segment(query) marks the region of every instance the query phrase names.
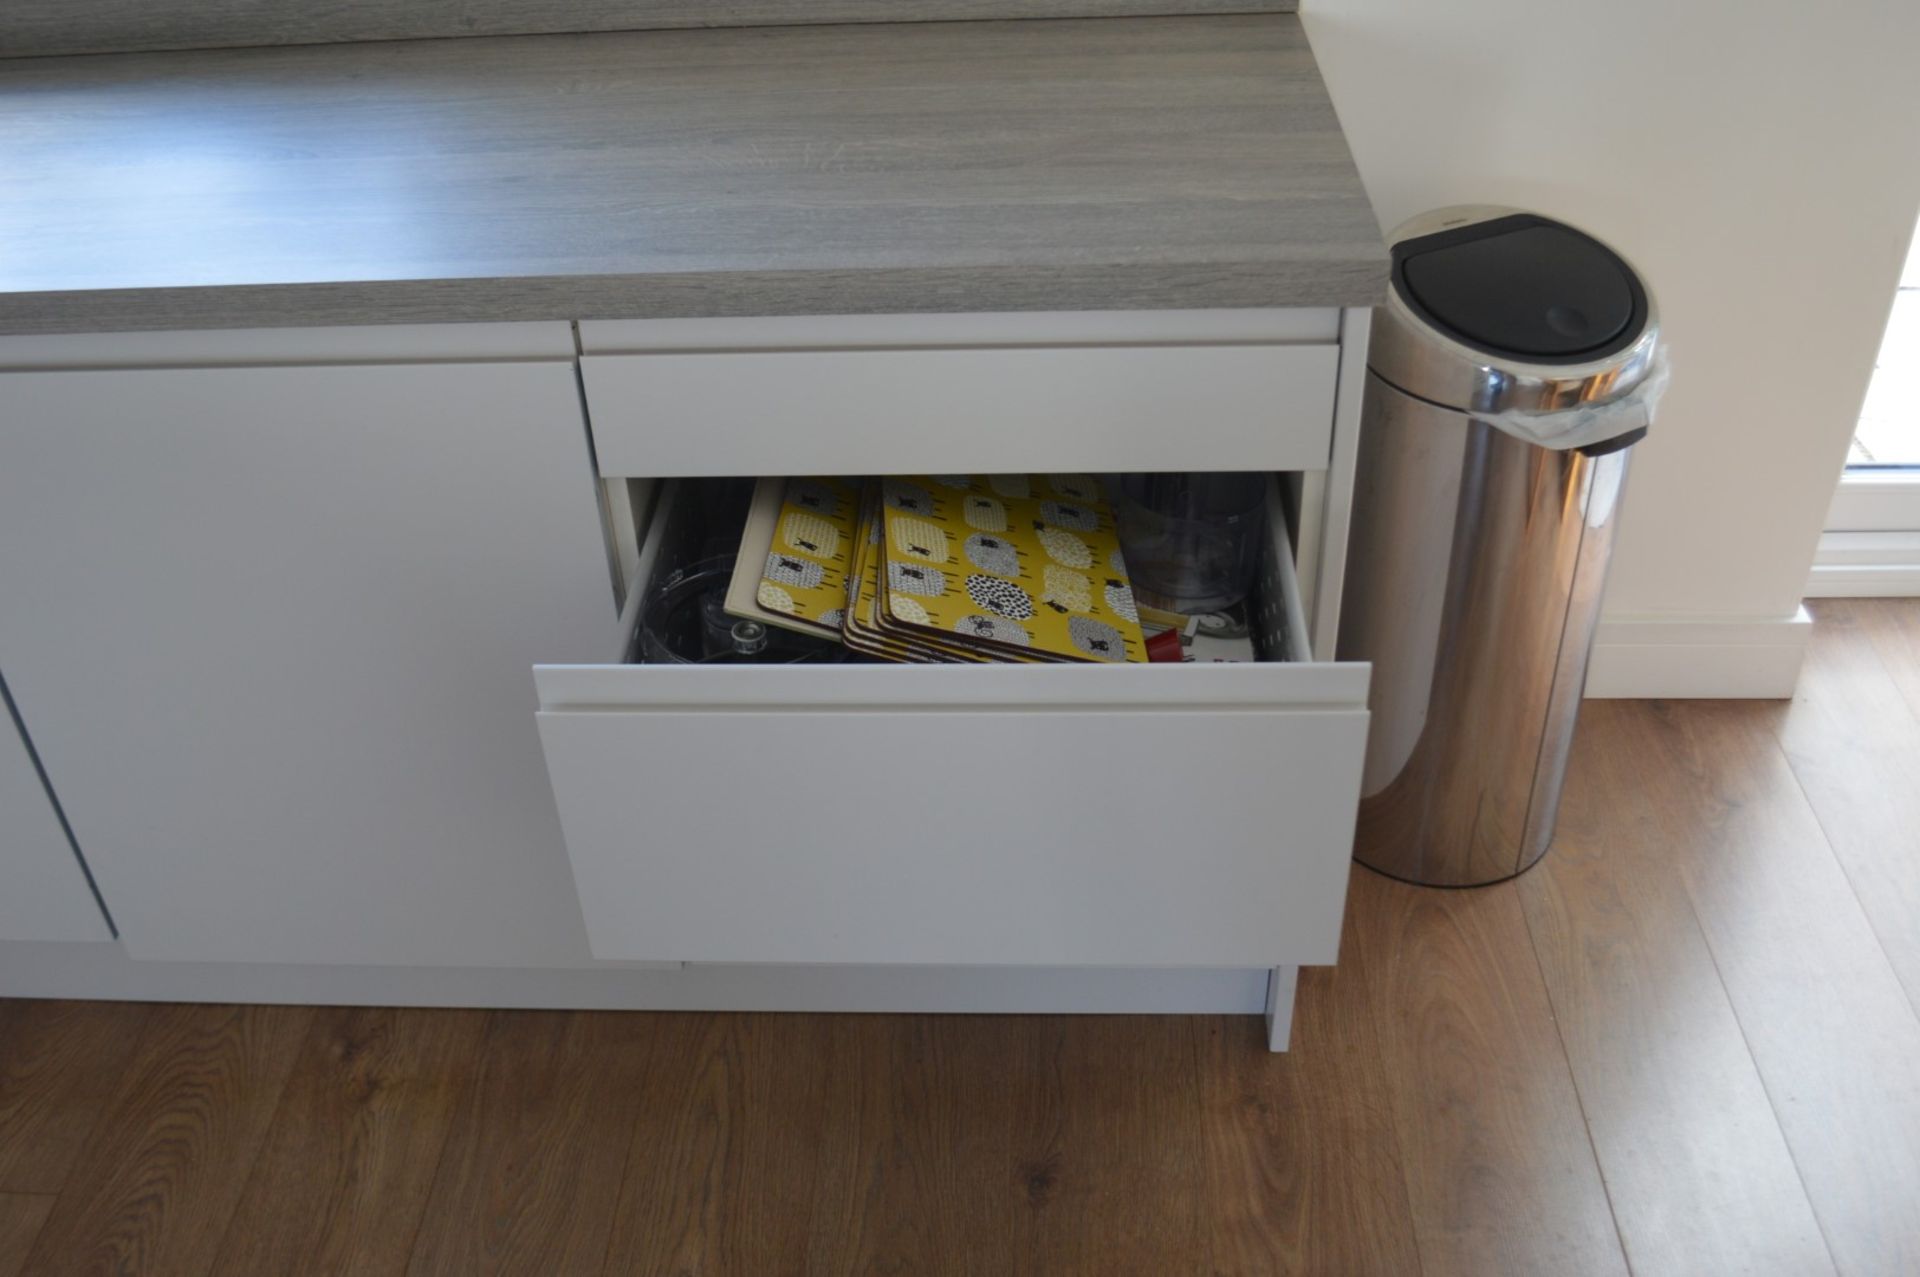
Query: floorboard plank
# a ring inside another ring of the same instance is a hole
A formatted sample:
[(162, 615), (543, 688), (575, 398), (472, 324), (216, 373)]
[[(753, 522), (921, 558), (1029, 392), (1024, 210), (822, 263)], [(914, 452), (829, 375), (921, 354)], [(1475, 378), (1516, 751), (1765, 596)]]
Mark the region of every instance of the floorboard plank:
[(1360, 966), (1355, 928), (1343, 935), (1341, 966), (1302, 970), (1289, 1052), (1268, 1052), (1262, 1022), (1222, 1016), (1200, 1024), (1199, 1072), (1207, 1191), (1207, 1233), (1212, 1272), (1401, 1277), (1420, 1269), (1388, 1079), (1381, 1059), (1367, 983)]
[(1204, 1182), (1196, 1040), (1202, 1021), (1188, 1017), (1093, 1017), (1044, 1018), (1026, 1023), (1006, 1079), (1013, 1093), (1014, 1240), (1016, 1273), (1164, 1274), (1191, 1271), (1204, 1253)]
[(1482, 1277), (1486, 1274), (1626, 1274), (1624, 1258), (1516, 892), (1511, 883), (1464, 892), (1414, 887), (1357, 870), (1348, 925), (1358, 929), (1360, 965), (1367, 975), (1379, 1044), (1391, 1086), (1422, 1270), (1430, 1277)]
[(857, 1113), (844, 1259), (845, 1271), (997, 1275), (1014, 1270), (1014, 1212), (1021, 1199), (1014, 1182), (1012, 1137), (1013, 1093), (1005, 1079), (1012, 1047), (1034, 1029), (1030, 1022), (1007, 1017), (901, 1016), (873, 1020), (861, 1041), (857, 1103), (842, 1112)]
[(482, 1047), (481, 1073), (457, 1110), (441, 1159), (407, 1272), (468, 1277), (493, 1273), (527, 1273), (553, 1277), (599, 1272), (604, 1261), (652, 1043), (666, 1018), (640, 1012), (493, 1012)]
[(138, 1004), (16, 1000), (0, 1002), (0, 1191), (34, 1194), (58, 1192), (120, 1080), (123, 1069), (150, 1016), (152, 1008)]
[(1920, 1008), (1920, 719), (1908, 705), (1874, 641), (1879, 613), (1870, 600), (1819, 600), (1810, 604), (1816, 621), (1799, 687), (1789, 709), (1768, 718), (1834, 853), (1912, 1005)]
[(403, 1273), (456, 1106), (472, 1082), (487, 1014), (479, 1011), (332, 1008), (317, 1015), (218, 1255), (213, 1272), (238, 1277), (265, 1274), (394, 1274)]
[(1890, 676), (1901, 691), (1912, 713), (1920, 719), (1920, 598), (1886, 598), (1882, 599), (1849, 601), (1868, 629), (1871, 638)]
[(857, 1245), (862, 1204), (860, 1190), (862, 1171), (859, 1161), (877, 1106), (866, 1087), (866, 1062), (875, 1055), (873, 1034), (896, 1017), (836, 1017), (819, 1056), (826, 1071), (826, 1085), (819, 1096), (818, 1157), (808, 1189), (807, 1241), (801, 1273), (852, 1273), (851, 1257)]
[(1672, 797), (1660, 777), (1642, 775), (1632, 738), (1635, 719), (1649, 711), (1639, 702), (1595, 701), (1585, 706), (1553, 847), (1543, 861), (1519, 880), (1519, 891), (1629, 1262), (1641, 1274), (1830, 1273), (1833, 1267), (1806, 1194), (1671, 855)]
[(605, 1271), (611, 1274), (797, 1273), (808, 1250), (812, 1208), (831, 1169), (826, 1163), (825, 1113), (842, 1070), (834, 1051), (835, 1022), (825, 1017), (705, 1014), (663, 1017), (640, 1092)]
[[(603, 1270), (610, 1274), (698, 1274), (737, 1271), (781, 1272), (779, 1248), (761, 1249), (764, 1227), (751, 1209), (760, 1202), (739, 1203), (753, 1177), (745, 1144), (756, 1123), (806, 1122), (805, 1111), (762, 1111), (749, 1092), (757, 1088), (751, 1061), (752, 1035), (742, 1033), (738, 1017), (723, 1015), (678, 1015), (659, 1018), (650, 1059), (642, 1081), (622, 1177), (622, 1187)], [(816, 1063), (799, 1059), (787, 1077), (810, 1077)], [(748, 1208), (729, 1230), (725, 1214), (734, 1202)], [(790, 1191), (800, 1175), (782, 1185)]]
[(0, 1277), (17, 1277), (22, 1272), (30, 1250), (56, 1200), (54, 1196), (0, 1192)]
[(1920, 1023), (1771, 731), (1778, 707), (1754, 702), (1652, 703), (1621, 744), (1638, 759), (1644, 789), (1659, 787), (1666, 837), (1836, 1264), (1843, 1273), (1920, 1273)]
[(308, 1007), (194, 1005), (157, 1007), (29, 1256), (26, 1273), (203, 1273), (209, 1268), (315, 1012)]

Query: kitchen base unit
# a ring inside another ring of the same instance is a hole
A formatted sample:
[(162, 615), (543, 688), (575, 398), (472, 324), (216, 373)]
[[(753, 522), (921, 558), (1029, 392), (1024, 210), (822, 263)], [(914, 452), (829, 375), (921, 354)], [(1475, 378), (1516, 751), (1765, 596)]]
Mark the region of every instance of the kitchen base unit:
[[(1264, 1013), (1273, 1047), (1285, 1047), (1296, 968), (1336, 959), (1366, 726), (1367, 666), (1325, 661), (1339, 603), (1365, 311), (1284, 309), (693, 319), (0, 338), (0, 652), (33, 747), (118, 935), (83, 944), (0, 939), (0, 996), (684, 1009)], [(1270, 476), (1257, 584), (1248, 609), (1255, 660), (1231, 664), (670, 666), (632, 663), (638, 608), (665, 560), (662, 514), (716, 483), (763, 475), (1100, 474), (1235, 471)]]

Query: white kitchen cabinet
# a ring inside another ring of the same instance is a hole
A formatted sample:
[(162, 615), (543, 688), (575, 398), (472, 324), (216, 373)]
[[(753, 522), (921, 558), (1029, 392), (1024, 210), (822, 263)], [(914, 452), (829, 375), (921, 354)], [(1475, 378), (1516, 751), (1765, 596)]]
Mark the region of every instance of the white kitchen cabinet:
[(91, 941), (111, 939), (111, 933), (81, 869), (25, 743), (6, 709), (0, 706), (0, 941)]
[[(129, 953), (137, 958), (258, 963), (543, 966), (590, 962), (533, 718), (527, 665), (565, 651), (584, 661), (605, 651), (618, 621), (568, 328), (551, 324), (521, 362), (415, 362), (34, 371), (0, 373), (0, 631), (9, 684)], [(372, 342), (388, 358), (405, 359), (405, 329)]]
[[(667, 479), (634, 571), (640, 582), (676, 567), (657, 527), (676, 502), (712, 500), (696, 476), (756, 474), (1189, 470), (1273, 471), (1269, 549), (1259, 593), (1260, 662), (1234, 666), (675, 666), (544, 662), (536, 669), (542, 739), (595, 954), (603, 959), (784, 964), (1269, 967), (1290, 994), (1292, 967), (1335, 960), (1366, 727), (1367, 667), (1324, 660), (1299, 570), (1336, 592), (1344, 500), (1329, 500), (1329, 477), (1340, 471), (1341, 370), (1354, 353), (1350, 316), (1282, 311), (604, 322), (581, 325), (583, 377), (602, 475)], [(1281, 492), (1291, 491), (1305, 554), (1297, 561)]]
[[(7, 989), (64, 996), (267, 997), (274, 1000), (810, 1009), (1268, 1009), (1273, 1043), (1283, 1043), (1294, 968), (1335, 959), (1366, 726), (1366, 667), (1326, 659), (1339, 591), (1364, 315), (1280, 310), (600, 321), (569, 325), (482, 325), (4, 339), (0, 352), (0, 647), (23, 715), (123, 938), (95, 968), (14, 948)], [(1272, 473), (1272, 542), (1260, 593), (1261, 662), (1231, 667), (664, 667), (626, 664), (643, 585), (672, 566), (660, 547), (664, 512), (720, 475), (1023, 470), (1240, 469)], [(996, 804), (1019, 835), (988, 846), (961, 833), (976, 800)], [(954, 783), (929, 789), (920, 776), (929, 739)]]

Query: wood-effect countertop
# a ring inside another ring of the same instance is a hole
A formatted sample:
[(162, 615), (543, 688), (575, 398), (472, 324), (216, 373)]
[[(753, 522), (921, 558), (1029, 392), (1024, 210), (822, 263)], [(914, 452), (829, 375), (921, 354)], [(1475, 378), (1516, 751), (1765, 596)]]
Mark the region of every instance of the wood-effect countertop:
[(944, 311), (1368, 305), (1383, 295), (1387, 261), (1380, 234), (1299, 21), (1290, 14), (595, 33), (0, 61), (0, 333), (365, 323)]

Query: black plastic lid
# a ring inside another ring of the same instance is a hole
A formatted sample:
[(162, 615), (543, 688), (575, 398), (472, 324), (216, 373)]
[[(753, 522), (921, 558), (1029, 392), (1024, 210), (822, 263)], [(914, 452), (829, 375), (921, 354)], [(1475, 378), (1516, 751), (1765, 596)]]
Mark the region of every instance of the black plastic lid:
[(1530, 363), (1582, 363), (1622, 350), (1637, 340), (1647, 320), (1647, 295), (1634, 273), (1618, 255), (1594, 238), (1564, 224), (1532, 214), (1516, 214), (1401, 242), (1393, 247), (1393, 283), (1411, 310), (1445, 335), (1476, 350), (1501, 358)]

